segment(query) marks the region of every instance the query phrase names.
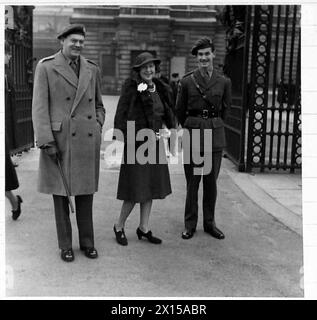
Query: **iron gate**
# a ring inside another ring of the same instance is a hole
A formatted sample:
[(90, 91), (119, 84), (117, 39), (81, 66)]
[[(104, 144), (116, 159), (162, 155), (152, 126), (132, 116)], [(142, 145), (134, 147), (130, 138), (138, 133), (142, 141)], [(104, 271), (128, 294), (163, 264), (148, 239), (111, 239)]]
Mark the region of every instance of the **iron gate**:
[[(228, 116), (226, 127), (226, 133), (228, 145), (227, 152), (229, 157), (237, 164), (240, 171), (250, 171), (255, 168), (266, 169), (288, 169), (292, 172), (301, 168), (301, 102), (300, 87), (301, 83), (300, 74), (300, 6), (268, 6), (246, 6), (244, 14), (238, 21), (235, 15), (236, 11), (241, 13), (242, 6), (231, 6), (231, 26), (228, 30), (229, 40), (235, 41), (235, 47), (227, 49), (225, 71), (232, 80), (233, 90), (233, 106)], [(236, 36), (230, 39), (230, 32)]]
[(6, 6), (6, 10), (12, 10), (13, 16), (12, 25), (5, 30), (5, 37), (11, 48), (12, 56), (9, 67), (13, 79), (15, 92), (15, 99), (13, 99), (14, 106), (10, 106), (14, 112), (14, 123), (12, 123), (12, 131), (15, 139), (13, 139), (14, 143), (10, 146), (10, 153), (17, 153), (28, 149), (34, 146), (34, 136), (32, 122), (32, 101), (33, 79), (33, 64), (32, 27), (33, 7), (29, 6)]

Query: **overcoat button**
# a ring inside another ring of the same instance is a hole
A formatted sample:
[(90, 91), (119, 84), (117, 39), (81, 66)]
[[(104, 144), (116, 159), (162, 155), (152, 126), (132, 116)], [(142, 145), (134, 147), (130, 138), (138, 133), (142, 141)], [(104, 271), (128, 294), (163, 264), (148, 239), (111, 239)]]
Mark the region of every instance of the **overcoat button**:
[(91, 119), (93, 117), (90, 115), (89, 114), (88, 119)]
[(74, 132), (73, 131), (72, 136), (75, 136), (77, 134)]
[(67, 97), (66, 100), (70, 100), (70, 97)]
[(91, 133), (87, 133), (89, 134), (87, 135), (91, 137), (93, 134)]
[(93, 101), (92, 100), (92, 98), (89, 98), (89, 102)]
[(71, 118), (74, 118), (76, 116), (73, 114), (72, 113)]

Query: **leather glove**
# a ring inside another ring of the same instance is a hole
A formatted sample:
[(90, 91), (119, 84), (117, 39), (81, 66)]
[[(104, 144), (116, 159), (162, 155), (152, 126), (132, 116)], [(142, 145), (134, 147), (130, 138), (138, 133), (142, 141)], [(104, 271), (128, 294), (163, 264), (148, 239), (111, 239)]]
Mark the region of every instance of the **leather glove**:
[(61, 160), (61, 155), (59, 151), (55, 142), (51, 143), (49, 143), (42, 147), (44, 151), (53, 161), (57, 162), (57, 159)]

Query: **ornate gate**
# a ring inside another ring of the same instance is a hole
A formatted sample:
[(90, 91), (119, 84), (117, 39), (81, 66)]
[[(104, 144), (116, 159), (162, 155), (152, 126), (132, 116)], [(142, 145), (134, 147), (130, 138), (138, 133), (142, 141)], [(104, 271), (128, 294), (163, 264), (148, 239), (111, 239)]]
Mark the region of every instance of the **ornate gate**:
[(31, 113), (32, 103), (33, 77), (33, 66), (32, 27), (33, 7), (29, 6), (6, 6), (6, 18), (13, 21), (6, 21), (5, 37), (11, 48), (12, 57), (9, 68), (13, 78), (15, 93), (14, 105), (10, 106), (12, 110), (15, 114), (13, 118), (15, 119), (12, 125), (12, 130), (14, 137), (13, 142), (10, 147), (11, 153), (16, 153), (31, 148), (34, 144), (34, 138)]
[[(250, 171), (254, 168), (259, 168), (262, 172), (265, 168), (272, 169), (288, 169), (292, 172), (301, 168), (301, 122), (300, 69), (300, 6), (268, 6), (245, 6), (245, 15), (240, 15), (240, 20), (236, 18), (237, 6), (232, 6), (228, 21), (232, 24), (227, 33), (230, 40), (230, 33), (236, 36), (231, 37), (236, 45), (231, 52), (227, 49), (225, 68), (233, 83), (233, 107), (228, 117), (226, 130), (228, 145), (228, 156), (237, 163), (240, 171)], [(248, 139), (245, 144), (245, 135)]]

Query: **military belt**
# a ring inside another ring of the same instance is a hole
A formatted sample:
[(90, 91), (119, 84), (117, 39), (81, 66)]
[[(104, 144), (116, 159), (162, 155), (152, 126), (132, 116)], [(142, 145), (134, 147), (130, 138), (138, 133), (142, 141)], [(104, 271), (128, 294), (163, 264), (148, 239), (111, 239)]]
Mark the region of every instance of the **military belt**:
[(205, 109), (201, 110), (188, 110), (187, 113), (188, 116), (200, 117), (204, 119), (219, 117), (219, 112), (212, 111)]

